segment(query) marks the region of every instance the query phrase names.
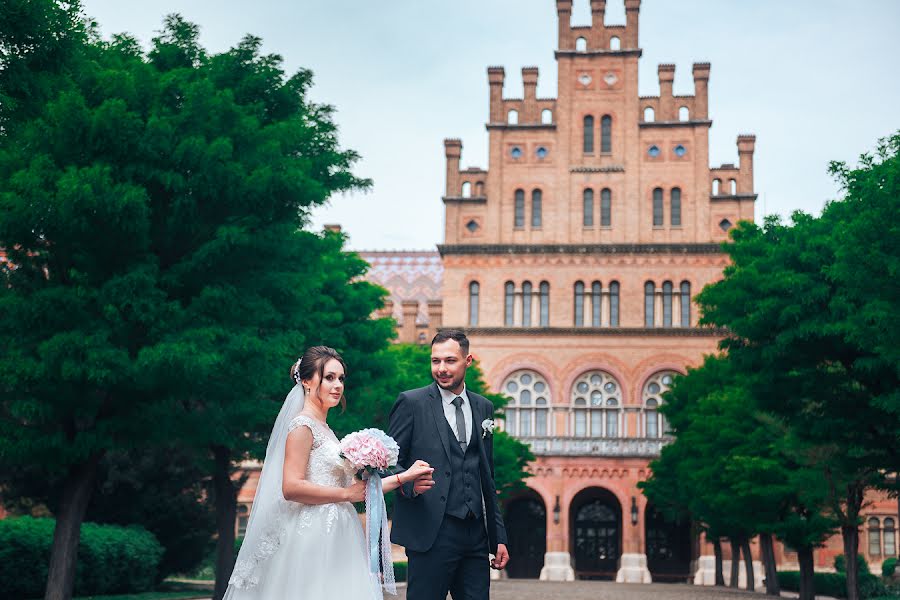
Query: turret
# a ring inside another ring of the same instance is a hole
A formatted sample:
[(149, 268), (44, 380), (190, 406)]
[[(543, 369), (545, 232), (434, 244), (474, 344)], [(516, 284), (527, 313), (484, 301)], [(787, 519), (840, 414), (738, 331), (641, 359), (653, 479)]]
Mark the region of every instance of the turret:
[(444, 139), (446, 163), (446, 191), (445, 195), (448, 197), (455, 197), (461, 194), (459, 182), (459, 172), (462, 144), (461, 140), (457, 139)]
[(522, 74), (524, 89), (523, 113), (520, 119), (520, 123), (528, 123), (530, 124), (539, 122), (539, 114), (536, 97), (536, 89), (538, 81), (538, 67), (522, 67)]
[(625, 0), (626, 16), (626, 29), (625, 38), (623, 41), (623, 48), (628, 49), (637, 49), (639, 46), (639, 37), (638, 33), (639, 13), (641, 0)]
[(673, 86), (675, 71), (675, 64), (660, 64), (658, 68), (658, 73), (660, 90), (659, 103), (659, 113), (656, 120), (663, 121), (670, 121), (675, 120), (674, 107)]
[(557, 0), (558, 26), (558, 48), (561, 50), (568, 50), (573, 48), (571, 29), (572, 0)]
[(710, 69), (710, 63), (694, 63), (692, 71), (693, 75), (695, 91), (694, 108), (692, 118), (698, 120), (706, 120), (709, 118), (708, 111), (708, 85)]
[(744, 134), (737, 136), (737, 143), (739, 159), (739, 170), (738, 189), (740, 193), (752, 194), (754, 189), (753, 180), (753, 157), (755, 149), (755, 143), (756, 139), (755, 135)]
[(504, 108), (503, 103), (503, 88), (505, 76), (505, 72), (504, 67), (492, 66), (487, 69), (489, 82), (490, 94), (489, 111), (491, 123), (498, 123), (505, 122)]

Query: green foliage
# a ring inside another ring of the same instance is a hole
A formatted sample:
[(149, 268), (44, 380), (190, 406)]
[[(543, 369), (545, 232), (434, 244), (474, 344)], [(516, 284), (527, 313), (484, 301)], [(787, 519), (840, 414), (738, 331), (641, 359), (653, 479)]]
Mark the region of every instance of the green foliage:
[[(846, 575), (843, 573), (830, 573), (816, 572), (813, 576), (813, 584), (816, 595), (829, 596), (839, 598), (847, 598), (846, 585)], [(800, 581), (800, 573), (796, 571), (777, 571), (778, 581), (782, 590), (798, 592)]]
[(893, 576), (895, 572), (898, 561), (897, 557), (892, 557), (884, 560), (881, 566), (882, 576), (886, 578)]
[[(843, 553), (835, 556), (834, 561), (834, 567), (837, 572), (846, 573), (846, 557)], [(857, 562), (860, 575), (861, 574), (870, 574), (870, 570), (867, 562), (863, 556), (857, 553)]]
[[(158, 565), (164, 550), (151, 533), (137, 526), (125, 527), (84, 523), (82, 527), (75, 586), (76, 593), (83, 595), (90, 594), (128, 593), (152, 590), (158, 580)], [(0, 519), (0, 586), (10, 599), (42, 596), (55, 523), (52, 519), (36, 519), (28, 517)]]
[[(339, 436), (366, 427), (378, 427), (386, 430), (390, 411), (399, 393), (403, 391), (426, 386), (433, 382), (430, 369), (430, 345), (393, 344), (378, 354), (361, 359), (371, 374), (358, 383), (354, 363), (347, 363), (351, 374), (347, 384), (348, 407), (346, 413), (333, 415), (332, 427)], [(495, 480), (501, 500), (515, 491), (525, 487), (524, 480), (531, 475), (526, 470), (527, 464), (535, 458), (527, 445), (499, 431), (494, 432), (494, 446)], [(467, 369), (466, 380), (467, 389), (484, 396), (493, 404), (499, 413), (509, 400), (505, 395), (492, 393), (485, 382), (480, 366), (475, 362)], [(476, 431), (481, 430), (476, 423)], [(388, 507), (393, 503), (388, 499)]]

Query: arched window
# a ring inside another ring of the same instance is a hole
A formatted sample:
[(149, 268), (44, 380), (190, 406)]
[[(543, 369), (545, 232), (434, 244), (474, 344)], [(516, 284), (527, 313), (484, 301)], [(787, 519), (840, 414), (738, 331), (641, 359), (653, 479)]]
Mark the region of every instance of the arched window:
[(525, 281), (522, 285), (522, 327), (531, 327), (532, 296), (533, 290), (532, 285), (530, 281)]
[(600, 281), (593, 281), (591, 288), (591, 293), (592, 327), (601, 327), (601, 317), (602, 311), (601, 307), (602, 299), (602, 286)]
[(532, 191), (531, 208), (531, 226), (534, 228), (540, 228), (542, 224), (542, 192), (539, 188)]
[(481, 181), (477, 181), (475, 187), (475, 192), (476, 196), (481, 197), (485, 196), (484, 195), (484, 183)]
[(680, 290), (681, 296), (680, 301), (681, 323), (681, 327), (690, 327), (691, 315), (691, 297), (690, 284), (687, 280), (680, 283)]
[(663, 192), (662, 188), (654, 188), (652, 197), (653, 207), (653, 226), (658, 227), (663, 226), (664, 222), (663, 201)]
[(655, 315), (654, 311), (655, 299), (655, 284), (649, 281), (645, 283), (645, 327), (654, 327), (655, 323)]
[(605, 187), (601, 192), (600, 215), (600, 223), (601, 227), (611, 227), (611, 190)]
[(729, 180), (729, 184), (730, 194), (732, 195), (736, 195), (737, 193), (737, 183), (735, 179), (731, 179)]
[(584, 325), (584, 282), (579, 281), (574, 284), (574, 325), (579, 327)]
[(517, 110), (513, 109), (508, 111), (507, 119), (507, 123), (513, 125), (518, 124), (518, 120), (519, 114)]
[(610, 303), (610, 327), (619, 327), (619, 283), (615, 281), (611, 282), (609, 287)]
[(545, 327), (549, 326), (549, 283), (545, 281), (541, 282), (539, 287), (540, 293), (540, 304), (539, 308), (540, 326)]
[(471, 197), (471, 187), (472, 187), (470, 182), (463, 182), (461, 191), (462, 197), (466, 198)]
[(685, 122), (690, 120), (690, 113), (688, 107), (684, 106), (679, 108), (679, 121)]
[(655, 122), (655, 112), (653, 108), (648, 106), (644, 110), (644, 122)]
[(667, 429), (663, 416), (657, 411), (662, 402), (661, 395), (669, 389), (674, 380), (675, 373), (670, 371), (663, 371), (655, 374), (648, 379), (644, 386), (642, 397), (642, 401), (644, 417), (644, 437), (651, 438), (660, 438)]
[(469, 285), (469, 324), (472, 328), (478, 325), (479, 313), (479, 295), (480, 287), (478, 281), (472, 281)]
[(720, 195), (721, 180), (717, 178), (713, 180), (712, 185), (712, 195)]
[(541, 124), (553, 124), (553, 114), (551, 109), (543, 109), (541, 113)]
[(619, 37), (615, 36), (614, 36), (610, 38), (610, 49), (613, 50), (620, 50), (621, 48), (621, 41)]
[(578, 37), (575, 44), (575, 48), (577, 52), (585, 52), (587, 49), (587, 40), (583, 37)]
[(577, 437), (605, 437), (614, 438), (619, 436), (622, 408), (622, 390), (616, 379), (605, 371), (591, 371), (578, 378), (574, 384), (572, 391), (572, 433)]
[(550, 391), (546, 381), (542, 376), (532, 370), (522, 370), (514, 373), (504, 382), (502, 390), (513, 399), (505, 408), (503, 421), (505, 429), (510, 435), (525, 437), (550, 435), (548, 418)]
[(509, 281), (505, 283), (504, 321), (505, 325), (509, 327), (514, 326), (514, 299), (515, 291), (513, 282)]
[(884, 531), (883, 538), (884, 536), (884, 556), (895, 556), (897, 553), (895, 531), (895, 520), (889, 517), (884, 519), (883, 527)]
[(663, 310), (663, 327), (672, 327), (672, 316), (673, 294), (673, 285), (671, 281), (664, 281), (662, 288)]
[(681, 189), (676, 187), (671, 190), (670, 195), (670, 226), (681, 226)]
[(881, 556), (881, 539), (880, 522), (878, 518), (873, 517), (868, 519), (868, 542), (869, 556)]
[(600, 139), (601, 145), (601, 152), (607, 153), (611, 152), (611, 135), (612, 117), (608, 115), (604, 115), (601, 119)]
[(594, 194), (592, 189), (585, 189), (583, 192), (583, 226), (588, 227), (593, 226), (593, 208)]
[(584, 117), (583, 122), (583, 152), (587, 154), (594, 152), (594, 117), (589, 115)]
[(525, 194), (524, 190), (519, 189), (514, 192), (514, 228), (523, 228), (525, 220), (525, 209), (524, 202)]

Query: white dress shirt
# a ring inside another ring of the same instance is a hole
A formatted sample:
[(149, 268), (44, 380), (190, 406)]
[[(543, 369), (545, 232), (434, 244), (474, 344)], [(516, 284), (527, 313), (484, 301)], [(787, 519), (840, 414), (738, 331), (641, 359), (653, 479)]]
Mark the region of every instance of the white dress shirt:
[[(444, 414), (454, 435), (454, 439), (456, 439), (457, 426), (456, 409), (452, 402), (458, 395), (438, 386), (441, 395)], [(466, 443), (470, 442), (472, 436), (473, 420), (471, 405), (465, 387), (459, 395), (463, 401), (461, 406), (465, 422), (465, 427)]]

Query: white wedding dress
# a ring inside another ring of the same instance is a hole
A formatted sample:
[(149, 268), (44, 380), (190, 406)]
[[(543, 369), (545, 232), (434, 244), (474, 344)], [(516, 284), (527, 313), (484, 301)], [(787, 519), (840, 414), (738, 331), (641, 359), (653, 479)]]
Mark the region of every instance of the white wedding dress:
[[(269, 533), (255, 556), (239, 560), (235, 567), (225, 600), (319, 600), (323, 599), (346, 600), (383, 600), (380, 588), (374, 584), (369, 572), (364, 531), (353, 504), (347, 502), (310, 505), (287, 501), (282, 498), (279, 502), (278, 526)], [(325, 486), (346, 487), (353, 483), (355, 475), (352, 469), (339, 455), (339, 442), (330, 428), (304, 415), (298, 415), (290, 421), (289, 432), (303, 425), (310, 429), (314, 439), (307, 470), (307, 481)], [(266, 568), (261, 572), (253, 567), (263, 561)]]

